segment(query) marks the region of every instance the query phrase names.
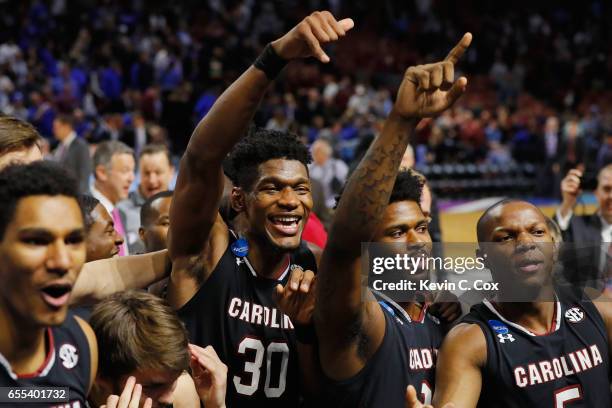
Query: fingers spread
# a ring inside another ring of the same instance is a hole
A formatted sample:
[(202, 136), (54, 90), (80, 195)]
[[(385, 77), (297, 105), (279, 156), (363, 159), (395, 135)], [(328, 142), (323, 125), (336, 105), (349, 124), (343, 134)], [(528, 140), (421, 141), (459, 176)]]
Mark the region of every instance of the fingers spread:
[(143, 408), (152, 408), (152, 400), (151, 398), (147, 398), (144, 403)]
[(471, 43), (472, 39), (471, 33), (466, 33), (455, 47), (450, 51), (445, 60), (450, 62), (455, 65), (467, 49)]

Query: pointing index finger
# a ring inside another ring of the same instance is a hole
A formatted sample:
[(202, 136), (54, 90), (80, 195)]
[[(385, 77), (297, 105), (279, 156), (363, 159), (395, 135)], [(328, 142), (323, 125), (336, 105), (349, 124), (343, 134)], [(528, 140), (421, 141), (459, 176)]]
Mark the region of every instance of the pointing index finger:
[(449, 61), (455, 65), (470, 45), (472, 40), (472, 34), (468, 32), (464, 34), (464, 35), (457, 45), (449, 52), (444, 61)]

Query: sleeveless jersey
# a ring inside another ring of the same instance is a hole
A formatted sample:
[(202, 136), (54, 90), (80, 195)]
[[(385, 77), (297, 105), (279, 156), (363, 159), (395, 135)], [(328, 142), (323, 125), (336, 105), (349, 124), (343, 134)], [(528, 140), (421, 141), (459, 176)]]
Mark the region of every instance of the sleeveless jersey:
[(537, 336), (521, 326), (508, 321), (487, 301), (472, 307), (470, 313), (464, 317), (463, 322), (478, 324), (485, 335), (487, 347), (487, 361), (482, 373), (483, 381), (478, 407), (495, 408), (524, 408), (528, 407), (607, 408), (612, 406), (610, 391), (610, 369), (608, 341), (606, 327), (598, 311), (591, 302), (577, 300), (568, 297), (556, 302), (552, 333)]
[(379, 299), (385, 318), (385, 333), (382, 343), (360, 372), (350, 379), (339, 381), (327, 379), (324, 388), (325, 407), (358, 407), (368, 408), (372, 407), (405, 408), (405, 390), (408, 385), (413, 385), (419, 394), (419, 399), (429, 404), (433, 395), (435, 380), (435, 367), (438, 349), (441, 345), (445, 333), (439, 321), (424, 310), (421, 321), (413, 321), (399, 305), (375, 292), (375, 296)]
[(185, 323), (192, 343), (202, 346), (212, 345), (220, 358), (228, 367), (228, 374), (226, 399), (228, 407), (298, 407), (299, 391), (299, 378), (297, 348), (293, 325), (289, 318), (278, 310), (273, 299), (273, 293), (277, 284), (286, 285), (292, 266), (299, 265), (305, 270), (316, 272), (316, 260), (304, 243), (291, 255), (288, 267), (279, 280), (262, 278), (254, 271), (247, 258), (234, 255), (231, 248), (236, 239), (230, 234), (230, 243), (210, 276), (197, 292), (177, 313)]
[(30, 405), (16, 402), (15, 406), (24, 407), (28, 406), (60, 408), (88, 408), (87, 397), (91, 372), (90, 347), (85, 334), (73, 315), (69, 312), (64, 323), (56, 327), (50, 327), (46, 329), (45, 338), (48, 352), (44, 362), (40, 369), (33, 373), (16, 376), (7, 360), (0, 353), (0, 387), (69, 387), (69, 402), (64, 402)]

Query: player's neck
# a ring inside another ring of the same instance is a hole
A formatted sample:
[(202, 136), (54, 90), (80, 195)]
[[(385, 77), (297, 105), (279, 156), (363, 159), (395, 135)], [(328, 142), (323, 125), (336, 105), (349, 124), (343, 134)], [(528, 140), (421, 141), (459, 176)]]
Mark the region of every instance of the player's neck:
[(257, 274), (263, 277), (271, 279), (276, 279), (281, 276), (288, 265), (288, 252), (277, 249), (268, 244), (262, 243), (258, 240), (249, 239), (249, 250), (248, 259)]
[(553, 329), (556, 309), (556, 302), (552, 301), (543, 301), (539, 302), (528, 302), (506, 303), (493, 303), (494, 307), (504, 318), (525, 328), (532, 332), (540, 335), (548, 333)]
[(402, 308), (403, 308), (410, 318), (414, 321), (420, 322), (423, 317), (425, 306), (424, 304), (416, 302), (406, 302), (401, 304)]
[(0, 305), (0, 339), (0, 352), (7, 360), (10, 364), (12, 369), (15, 373), (20, 374), (35, 372), (44, 362), (47, 354), (45, 339), (46, 328), (32, 325), (22, 324), (23, 320), (9, 315), (7, 308), (3, 305)]

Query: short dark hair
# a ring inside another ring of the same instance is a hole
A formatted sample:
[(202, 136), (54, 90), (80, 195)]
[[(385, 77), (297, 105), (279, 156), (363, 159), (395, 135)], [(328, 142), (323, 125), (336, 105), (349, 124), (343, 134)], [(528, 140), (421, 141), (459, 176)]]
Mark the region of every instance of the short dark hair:
[(140, 211), (140, 215), (141, 225), (144, 226), (148, 225), (154, 221), (155, 214), (156, 212), (153, 207), (154, 202), (158, 199), (168, 197), (172, 197), (174, 191), (170, 190), (166, 190), (155, 194), (148, 198), (142, 206)]
[(302, 163), (306, 168), (311, 161), (311, 157), (307, 147), (293, 133), (257, 128), (252, 128), (247, 136), (238, 143), (229, 154), (224, 163), (224, 172), (234, 185), (247, 191), (251, 190), (258, 175), (258, 166), (266, 161), (276, 159), (296, 160)]
[(7, 116), (0, 116), (0, 155), (22, 149), (28, 149), (36, 145), (40, 148), (42, 139), (38, 131), (30, 124), (15, 117)]
[[(420, 206), (421, 197), (424, 183), (420, 175), (411, 169), (405, 169), (398, 172), (389, 200), (388, 205), (396, 202), (405, 201), (414, 201)], [(336, 199), (336, 208), (345, 189), (346, 183)]]
[(14, 216), (19, 200), (30, 196), (43, 195), (55, 196), (60, 195), (71, 197), (78, 201), (78, 192), (77, 183), (73, 176), (54, 162), (44, 161), (39, 161), (28, 164), (14, 164), (0, 171), (0, 239), (4, 239), (4, 233)]
[(152, 294), (136, 290), (130, 290), (113, 294), (96, 305), (90, 319), (90, 324), (96, 335), (101, 356), (105, 356), (99, 360), (99, 374), (104, 379), (118, 379), (139, 369), (149, 369), (169, 371), (179, 374), (189, 368), (188, 337), (186, 329), (176, 313), (165, 301)]
[(142, 149), (139, 155), (139, 159), (146, 155), (150, 155), (159, 153), (163, 153), (167, 158), (170, 165), (172, 165), (172, 161), (170, 152), (167, 146), (163, 144), (146, 144)]
[(93, 211), (98, 204), (100, 204), (99, 200), (92, 196), (87, 194), (83, 194), (79, 196), (79, 202), (81, 206), (83, 213), (85, 225), (85, 229), (89, 230), (94, 223), (94, 219), (92, 215)]

